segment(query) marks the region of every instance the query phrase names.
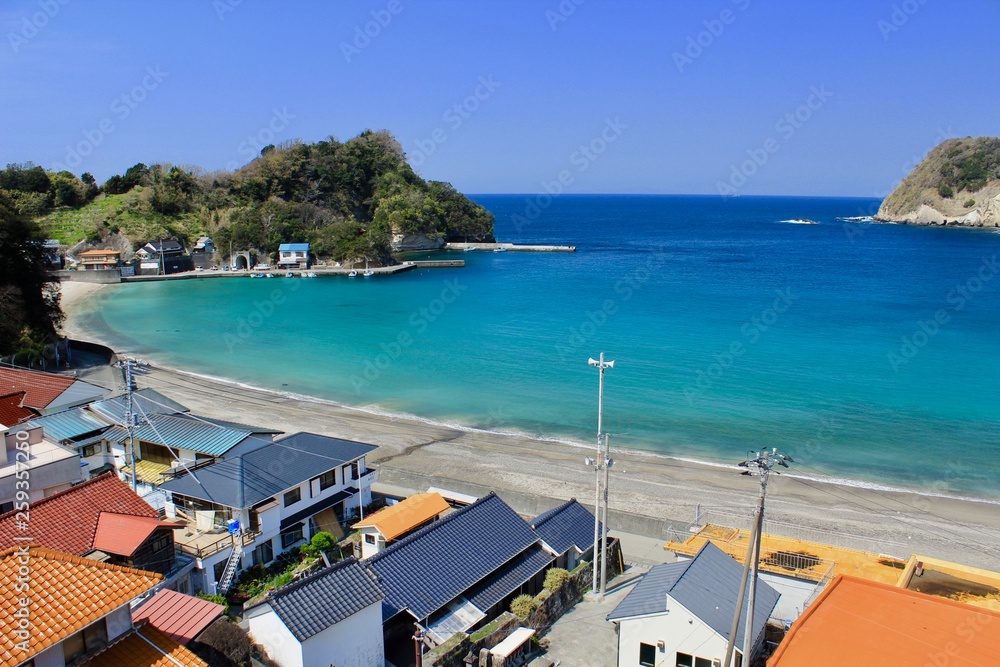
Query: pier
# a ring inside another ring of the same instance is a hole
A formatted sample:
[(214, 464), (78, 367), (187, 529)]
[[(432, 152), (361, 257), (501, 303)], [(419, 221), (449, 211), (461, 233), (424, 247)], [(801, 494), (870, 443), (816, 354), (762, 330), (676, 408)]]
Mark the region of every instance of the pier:
[[(217, 270), (189, 271), (165, 275), (125, 276), (102, 282), (114, 282), (131, 283), (173, 280), (248, 278), (253, 274), (265, 274), (270, 273), (272, 278), (285, 278), (289, 270), (276, 269), (227, 271)], [(392, 275), (419, 268), (461, 268), (465, 266), (465, 260), (431, 260), (427, 261), (408, 261), (385, 267), (369, 267), (375, 276)], [(304, 270), (295, 268), (290, 270), (293, 278), (301, 278), (304, 274), (313, 273), (317, 276), (339, 276), (348, 277), (352, 271), (357, 271), (359, 278), (364, 269), (347, 267), (325, 267), (321, 266)], [(78, 276), (66, 275), (60, 279), (74, 280)], [(69, 274), (83, 272), (63, 272)]]
[(445, 250), (495, 251), (501, 248), (507, 251), (530, 252), (575, 252), (577, 247), (570, 245), (522, 245), (510, 243), (478, 243), (452, 242), (445, 245)]

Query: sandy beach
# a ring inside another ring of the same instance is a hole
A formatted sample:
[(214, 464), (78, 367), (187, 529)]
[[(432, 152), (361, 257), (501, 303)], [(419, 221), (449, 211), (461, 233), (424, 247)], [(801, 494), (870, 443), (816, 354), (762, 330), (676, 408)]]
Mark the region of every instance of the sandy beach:
[[(454, 427), (407, 417), (379, 414), (326, 401), (250, 387), (158, 366), (154, 357), (151, 370), (140, 378), (140, 386), (151, 387), (188, 406), (196, 414), (275, 428), (286, 432), (309, 431), (372, 443), (380, 447), (371, 460), (378, 469), (379, 483), (419, 492), (432, 485), (475, 494), (495, 490), (522, 514), (540, 512), (571, 496), (593, 506), (594, 472), (584, 464), (584, 456), (594, 452), (594, 446)], [(770, 480), (767, 510), (768, 532), (903, 557), (916, 553), (996, 570), (1000, 553), (1000, 503), (873, 488), (785, 475)], [(686, 531), (700, 505), (702, 519), (737, 527), (746, 526), (759, 487), (756, 479), (740, 476), (739, 470), (632, 451), (615, 451), (611, 482), (611, 529), (662, 539)], [(93, 340), (73, 319), (82, 302), (104, 286), (62, 283), (66, 335)], [(80, 376), (111, 387), (115, 377), (107, 367), (82, 371)]]

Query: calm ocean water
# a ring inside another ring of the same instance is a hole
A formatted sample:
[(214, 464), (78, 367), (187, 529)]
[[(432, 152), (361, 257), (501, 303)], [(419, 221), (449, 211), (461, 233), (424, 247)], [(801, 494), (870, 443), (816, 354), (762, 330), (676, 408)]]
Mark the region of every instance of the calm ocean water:
[[(563, 196), (529, 216), (525, 196), (476, 196), (496, 217), (500, 241), (575, 244), (576, 254), (458, 252), (465, 269), (427, 269), (384, 278), (191, 280), (123, 286), (100, 293), (78, 316), (79, 323), (114, 345), (170, 365), (261, 386), (477, 427), (594, 442), (598, 373), (586, 363), (602, 351), (617, 364), (606, 375), (605, 420), (614, 445), (715, 462), (739, 462), (750, 448), (780, 446), (797, 458), (797, 474), (826, 475), (963, 495), (1000, 497), (1000, 354), (1000, 285), (992, 259), (1000, 250), (1000, 235), (986, 231), (843, 223), (836, 218), (871, 213), (878, 202), (870, 199), (643, 196)], [(816, 225), (781, 222), (796, 218), (814, 218)]]

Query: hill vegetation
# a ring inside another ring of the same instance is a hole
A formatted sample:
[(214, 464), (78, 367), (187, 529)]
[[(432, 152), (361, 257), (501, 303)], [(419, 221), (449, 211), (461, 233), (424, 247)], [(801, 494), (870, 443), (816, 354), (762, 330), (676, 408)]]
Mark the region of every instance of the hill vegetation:
[(492, 240), (493, 215), (455, 190), (449, 183), (422, 180), (410, 167), (399, 144), (387, 131), (367, 131), (343, 143), (332, 138), (311, 144), (297, 142), (265, 147), (258, 158), (235, 172), (206, 173), (196, 168), (140, 163), (98, 185), (90, 174), (52, 173), (31, 164), (11, 164), (0, 175), (0, 194), (6, 194), (13, 207), (25, 217), (37, 219), (44, 233), (70, 246), (85, 241), (92, 245), (109, 244), (117, 232), (134, 248), (158, 238), (176, 238), (188, 244), (200, 235), (210, 235), (224, 255), (231, 247), (274, 257), (281, 242), (310, 242), (315, 255), (340, 261), (365, 259), (389, 263), (393, 235), (422, 235), (442, 239)]
[(949, 139), (936, 146), (884, 201), (876, 217), (881, 220), (922, 224), (950, 224), (974, 226), (1000, 226), (1000, 138), (992, 137), (967, 138), (961, 139)]

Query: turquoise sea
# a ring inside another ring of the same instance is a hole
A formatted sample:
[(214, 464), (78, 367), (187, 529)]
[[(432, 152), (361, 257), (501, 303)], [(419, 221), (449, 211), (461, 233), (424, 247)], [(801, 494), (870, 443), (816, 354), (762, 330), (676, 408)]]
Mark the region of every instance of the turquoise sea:
[[(81, 309), (76, 321), (102, 340), (160, 363), (250, 384), (439, 421), (593, 443), (596, 431), (598, 375), (586, 360), (603, 352), (617, 363), (606, 375), (605, 420), (613, 445), (720, 463), (737, 463), (749, 449), (778, 446), (795, 456), (797, 474), (834, 477), (960, 495), (1000, 498), (1000, 298), (995, 259), (1000, 249), (1000, 235), (988, 231), (851, 223), (837, 218), (872, 214), (879, 203), (873, 199), (681, 196), (564, 196), (538, 201), (536, 196), (475, 196), (495, 214), (497, 239), (514, 242), (574, 244), (577, 253), (433, 253), (466, 260), (463, 269), (423, 269), (385, 278), (221, 279), (131, 284), (103, 291)], [(799, 218), (816, 219), (815, 225), (782, 222)]]

